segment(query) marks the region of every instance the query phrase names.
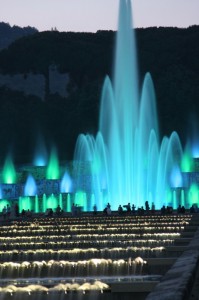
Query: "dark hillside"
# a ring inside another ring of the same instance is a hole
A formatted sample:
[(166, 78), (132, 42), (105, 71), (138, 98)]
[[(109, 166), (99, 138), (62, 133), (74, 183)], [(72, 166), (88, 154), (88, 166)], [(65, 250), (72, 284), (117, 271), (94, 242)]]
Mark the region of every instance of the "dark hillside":
[(14, 25), (12, 28), (8, 23), (0, 22), (0, 50), (7, 47), (16, 40), (21, 37), (33, 34), (37, 32), (37, 29), (34, 28), (29, 26), (27, 27), (22, 28), (18, 26)]
[[(21, 73), (25, 76), (30, 71), (36, 74), (43, 74), (48, 81), (48, 71), (50, 65), (55, 64), (61, 73), (69, 73), (70, 83), (67, 87), (69, 94), (67, 98), (63, 98), (55, 94), (50, 96), (47, 85), (46, 90), (45, 102), (34, 96), (26, 96), (22, 93), (10, 90), (4, 87), (0, 87), (0, 127), (1, 157), (4, 157), (9, 148), (13, 147), (16, 159), (21, 161), (30, 160), (34, 146), (38, 129), (42, 132), (47, 143), (55, 143), (58, 148), (60, 157), (64, 159), (71, 159), (78, 133), (85, 132), (90, 132), (95, 134), (97, 130), (99, 105), (101, 89), (104, 77), (108, 73), (112, 78), (112, 70), (114, 53), (115, 33), (111, 31), (100, 31), (95, 34), (91, 33), (62, 33), (54, 31), (38, 33), (19, 39), (6, 49), (0, 52), (0, 74), (16, 74)], [(190, 117), (194, 114), (199, 120), (199, 26), (194, 26), (187, 29), (169, 28), (149, 28), (136, 30), (137, 38), (140, 84), (141, 85), (145, 72), (150, 71), (153, 78), (156, 91), (161, 133), (168, 135), (174, 130), (178, 131), (183, 142), (186, 142), (189, 129)]]
[(150, 71), (153, 77), (157, 98), (157, 102), (159, 113), (159, 117), (163, 134), (170, 134), (171, 131), (176, 130), (180, 135), (184, 143), (186, 140), (189, 129), (190, 117), (194, 114), (197, 119), (199, 119), (199, 77), (198, 73), (199, 69), (199, 26), (193, 26), (186, 29), (172, 28), (157, 28), (139, 29), (137, 35), (138, 39), (139, 59), (140, 68), (142, 76), (146, 71)]

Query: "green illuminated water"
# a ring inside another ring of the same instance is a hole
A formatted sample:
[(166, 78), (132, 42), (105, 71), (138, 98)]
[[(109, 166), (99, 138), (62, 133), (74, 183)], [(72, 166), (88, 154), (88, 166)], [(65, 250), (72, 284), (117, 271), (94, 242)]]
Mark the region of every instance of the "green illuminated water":
[(169, 188), (167, 191), (167, 192), (166, 196), (167, 194), (166, 201), (165, 205), (168, 206), (166, 205), (171, 205), (172, 201), (173, 201), (173, 197), (172, 192)]
[(42, 201), (42, 211), (45, 212), (46, 210), (46, 203), (47, 199), (46, 194), (43, 194)]
[(75, 196), (75, 204), (76, 204), (81, 207), (82, 207), (82, 211), (84, 211), (88, 210), (87, 203), (88, 205), (87, 200), (87, 196), (85, 192), (80, 191), (76, 193)]
[(59, 204), (61, 208), (62, 210), (63, 208), (63, 198), (61, 193), (59, 196)]
[(5, 205), (6, 208), (7, 204), (9, 205), (9, 201), (4, 199), (1, 199), (0, 204), (0, 211), (1, 213)]
[(53, 210), (53, 211), (57, 208), (58, 204), (58, 201), (55, 195), (53, 194), (47, 198), (46, 203), (46, 209), (52, 208)]
[(19, 197), (19, 210), (21, 213), (24, 208), (25, 211), (30, 210), (30, 212), (32, 208), (31, 201), (30, 197)]
[(173, 208), (176, 209), (177, 209), (178, 206), (177, 201), (177, 197), (175, 189), (173, 192)]
[(181, 171), (184, 172), (193, 172), (194, 168), (194, 161), (191, 155), (187, 150), (183, 155), (181, 163)]
[(15, 168), (12, 160), (10, 156), (8, 156), (5, 162), (3, 169), (2, 175), (3, 183), (8, 184), (15, 184), (17, 180), (17, 178)]
[(68, 194), (67, 197), (67, 201), (66, 210), (67, 212), (71, 212), (72, 202), (72, 198), (70, 194)]
[(35, 198), (35, 212), (38, 213), (39, 213), (39, 202), (38, 195), (36, 195)]
[(199, 189), (197, 184), (193, 183), (190, 188), (189, 191), (188, 198), (189, 202), (189, 206), (193, 206), (191, 205), (196, 204), (198, 205), (199, 201)]
[(185, 203), (185, 195), (184, 190), (181, 190), (181, 205), (185, 207), (186, 206)]
[(60, 172), (58, 159), (56, 150), (54, 148), (51, 152), (50, 158), (49, 161), (47, 168), (46, 177), (46, 179), (51, 180), (56, 180), (60, 178)]

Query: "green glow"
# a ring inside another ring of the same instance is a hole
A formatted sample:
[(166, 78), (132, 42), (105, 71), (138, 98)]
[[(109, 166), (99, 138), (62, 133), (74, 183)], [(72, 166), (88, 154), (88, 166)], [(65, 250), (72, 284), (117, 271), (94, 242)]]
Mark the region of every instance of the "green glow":
[(173, 200), (172, 202), (172, 192), (169, 188), (169, 190), (167, 190), (166, 197), (166, 201), (165, 205), (167, 206), (168, 204), (172, 204)]
[(86, 211), (87, 209), (87, 197), (85, 192), (79, 191), (75, 194), (75, 204), (77, 204), (77, 205), (82, 207), (82, 211)]
[(42, 201), (42, 211), (45, 212), (46, 210), (46, 205), (47, 199), (46, 194), (43, 194)]
[(17, 179), (16, 173), (12, 160), (10, 156), (8, 156), (6, 160), (4, 165), (2, 174), (3, 178), (3, 183), (9, 184), (13, 184), (16, 183), (16, 179)]
[(62, 210), (63, 208), (63, 199), (62, 194), (59, 194), (59, 204), (61, 208)]
[(66, 211), (69, 212), (71, 212), (72, 203), (72, 199), (70, 198), (72, 198), (70, 194), (68, 194), (67, 197)]
[(30, 197), (20, 197), (19, 200), (19, 209), (20, 213), (23, 209), (26, 211), (29, 209), (31, 212), (31, 201)]
[(178, 205), (177, 204), (177, 195), (175, 189), (173, 192), (173, 208), (176, 209), (177, 209)]
[(194, 204), (198, 204), (199, 198), (199, 190), (197, 184), (192, 184), (189, 190), (188, 197), (189, 202), (189, 206), (192, 206)]
[(38, 195), (36, 195), (35, 198), (35, 213), (39, 213), (39, 204)]
[(46, 209), (50, 208), (54, 209), (53, 210), (57, 208), (58, 204), (58, 201), (56, 197), (52, 194), (51, 196), (47, 198), (46, 207)]
[(51, 152), (49, 163), (47, 168), (46, 179), (53, 180), (59, 179), (60, 177), (60, 173), (58, 159), (57, 154), (55, 149), (54, 148)]
[(193, 158), (192, 158), (190, 153), (188, 152), (189, 151), (185, 152), (182, 158), (181, 165), (181, 171), (184, 172), (193, 172), (194, 168), (194, 163)]
[(0, 211), (1, 213), (5, 205), (6, 206), (8, 205), (6, 204), (11, 205), (8, 203), (10, 202), (4, 199), (1, 199), (0, 202)]
[(185, 195), (184, 190), (181, 190), (181, 205), (185, 207)]

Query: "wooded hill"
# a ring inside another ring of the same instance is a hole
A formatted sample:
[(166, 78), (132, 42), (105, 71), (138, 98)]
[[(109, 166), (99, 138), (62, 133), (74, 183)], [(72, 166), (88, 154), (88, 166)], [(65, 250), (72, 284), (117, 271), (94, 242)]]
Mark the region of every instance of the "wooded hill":
[(29, 26), (21, 28), (21, 27), (15, 25), (11, 27), (9, 23), (0, 22), (0, 50), (7, 47), (16, 40), (21, 37), (26, 36), (37, 32), (39, 31), (35, 28)]
[[(38, 131), (41, 132), (47, 145), (55, 144), (61, 159), (72, 159), (76, 139), (79, 133), (89, 132), (95, 134), (98, 126), (98, 117), (101, 89), (105, 75), (112, 77), (114, 56), (115, 32), (109, 31), (100, 31), (96, 33), (68, 33), (52, 31), (38, 33), (18, 39), (6, 49), (0, 51), (0, 74), (16, 74), (21, 73), (25, 76), (30, 71), (36, 74), (43, 74), (48, 82), (48, 74), (49, 66), (53, 64), (57, 65), (59, 71), (70, 75), (70, 83), (67, 87), (69, 94), (68, 98), (61, 98), (58, 94), (50, 95), (47, 85), (45, 102), (34, 96), (24, 96), (23, 93), (17, 92), (4, 87), (0, 88), (0, 155), (3, 161), (7, 152), (12, 148), (16, 162), (32, 162), (32, 155), (35, 150)], [(141, 86), (144, 75), (147, 71), (151, 73), (155, 86), (161, 135), (169, 135), (174, 129), (178, 132), (183, 143), (192, 136), (193, 121), (199, 119), (199, 26), (193, 26), (186, 29), (172, 28), (149, 28), (136, 30), (138, 54), (139, 77)]]

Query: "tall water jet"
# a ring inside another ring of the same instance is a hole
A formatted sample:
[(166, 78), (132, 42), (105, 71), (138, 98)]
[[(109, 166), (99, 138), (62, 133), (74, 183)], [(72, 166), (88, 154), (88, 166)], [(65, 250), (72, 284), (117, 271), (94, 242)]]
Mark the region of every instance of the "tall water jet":
[[(102, 209), (107, 202), (111, 203), (113, 209), (117, 209), (118, 205), (124, 203), (134, 203), (137, 207), (143, 205), (147, 200), (154, 203), (156, 208), (160, 208), (167, 200), (170, 179), (173, 169), (179, 167), (182, 155), (182, 150), (180, 141), (176, 132), (173, 132), (170, 137), (164, 137), (160, 143), (156, 105), (156, 100), (152, 78), (148, 72), (145, 76), (141, 91), (138, 88), (138, 79), (135, 34), (132, 29), (131, 0), (120, 0), (119, 24), (117, 36), (113, 84), (108, 76), (105, 79), (102, 91), (101, 104), (99, 123), (99, 130), (95, 139), (92, 135), (80, 135), (77, 141), (74, 158), (75, 161), (86, 161), (90, 164), (92, 175), (91, 186), (91, 194), (94, 194), (99, 209)], [(77, 190), (83, 190), (80, 183), (78, 185)]]

